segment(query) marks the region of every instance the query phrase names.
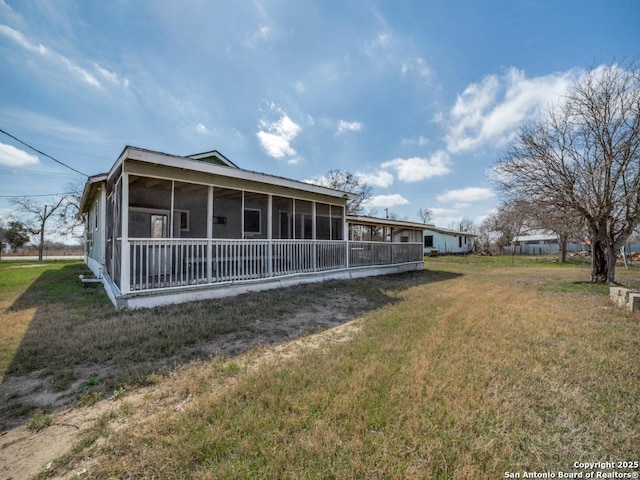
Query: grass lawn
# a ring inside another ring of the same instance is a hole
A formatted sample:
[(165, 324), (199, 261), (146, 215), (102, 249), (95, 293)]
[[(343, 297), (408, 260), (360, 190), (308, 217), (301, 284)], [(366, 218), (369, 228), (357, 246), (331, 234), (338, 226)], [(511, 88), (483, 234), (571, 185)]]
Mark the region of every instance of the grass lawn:
[[(47, 474), (60, 474), (78, 464), (87, 465), (86, 478), (407, 478), (462, 479), (505, 478), (505, 472), (584, 472), (573, 467), (574, 462), (640, 460), (640, 317), (609, 304), (608, 289), (588, 284), (589, 268), (583, 264), (561, 265), (524, 258), (499, 257), (427, 258), (425, 272), (345, 282), (333, 282), (238, 297), (228, 302), (210, 302), (138, 312), (112, 312), (96, 298), (90, 301), (67, 292), (69, 313), (79, 324), (59, 319), (72, 337), (81, 336), (81, 341), (65, 341), (75, 351), (74, 370), (81, 371), (91, 361), (111, 366), (114, 387), (126, 377), (121, 370), (135, 370), (148, 359), (173, 358), (173, 367), (149, 372), (140, 366), (115, 410), (100, 422), (100, 429)], [(330, 330), (321, 326), (301, 336), (228, 354), (206, 355), (206, 344), (229, 332), (252, 331), (265, 317), (283, 321), (302, 310), (319, 312), (336, 307), (331, 297), (346, 295), (354, 308)], [(13, 340), (4, 359), (7, 376), (39, 369), (47, 358), (64, 365), (42, 342), (30, 352), (30, 361)], [(640, 271), (619, 269), (620, 282), (636, 286)], [(144, 352), (137, 357), (124, 339), (133, 336)], [(153, 380), (156, 386), (136, 398), (136, 387)], [(0, 270), (0, 295), (9, 295), (4, 270)], [(101, 335), (84, 333), (85, 329), (100, 329), (96, 322), (106, 322)], [(95, 352), (83, 354), (80, 343)], [(160, 339), (175, 335), (179, 341)]]

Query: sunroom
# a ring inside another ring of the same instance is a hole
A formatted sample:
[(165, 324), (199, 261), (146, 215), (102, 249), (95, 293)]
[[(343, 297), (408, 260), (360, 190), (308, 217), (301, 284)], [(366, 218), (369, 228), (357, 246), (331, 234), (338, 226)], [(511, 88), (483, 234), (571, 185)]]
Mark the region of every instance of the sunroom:
[[(83, 195), (82, 208), (87, 220), (87, 264), (103, 281), (115, 305), (129, 307), (146, 306), (228, 295), (253, 289), (274, 288), (286, 282), (316, 281), (357, 269), (404, 265), (403, 269), (422, 268), (421, 232), (419, 224), (382, 224), (383, 237), (362, 238), (352, 233), (373, 221), (367, 217), (348, 217), (345, 212), (349, 194), (332, 189), (240, 169), (217, 152), (181, 157), (127, 146), (109, 173), (90, 178)], [(401, 235), (399, 231), (414, 232), (413, 236)], [(369, 274), (390, 273), (372, 270)]]

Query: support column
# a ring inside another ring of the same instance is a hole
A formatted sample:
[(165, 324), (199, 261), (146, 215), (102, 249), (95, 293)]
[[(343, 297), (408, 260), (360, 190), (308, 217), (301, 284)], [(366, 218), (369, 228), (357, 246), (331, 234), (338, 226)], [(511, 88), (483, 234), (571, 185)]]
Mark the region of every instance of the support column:
[(120, 208), (121, 208), (120, 216), (121, 220), (121, 268), (120, 289), (122, 294), (127, 294), (131, 292), (130, 263), (130, 249), (128, 236), (129, 210), (129, 174), (123, 171), (121, 179), (122, 185), (122, 195)]
[(312, 200), (312, 213), (311, 211), (312, 219), (312, 268), (315, 273), (317, 270), (317, 255), (318, 247), (316, 231), (316, 202)]
[(213, 270), (213, 245), (212, 247), (213, 239), (213, 196), (214, 192), (213, 190), (213, 186), (208, 186), (207, 215), (207, 240), (206, 254), (207, 262), (206, 260), (207, 270), (207, 282), (212, 284)]
[(349, 227), (346, 216), (346, 209), (343, 205), (342, 217), (343, 221), (343, 237), (345, 244), (345, 266), (348, 270), (350, 266), (349, 263), (349, 251), (350, 247), (349, 242)]
[(101, 241), (100, 248), (100, 255), (101, 275), (106, 268), (106, 241), (108, 240), (107, 235), (106, 223), (107, 209), (107, 205), (106, 182), (100, 189), (100, 198), (99, 203), (100, 207), (98, 215), (99, 215), (99, 229)]
[(273, 202), (272, 204), (273, 197), (270, 193), (267, 196), (267, 233), (268, 245), (267, 260), (268, 264), (267, 266), (268, 276), (271, 277), (273, 276)]

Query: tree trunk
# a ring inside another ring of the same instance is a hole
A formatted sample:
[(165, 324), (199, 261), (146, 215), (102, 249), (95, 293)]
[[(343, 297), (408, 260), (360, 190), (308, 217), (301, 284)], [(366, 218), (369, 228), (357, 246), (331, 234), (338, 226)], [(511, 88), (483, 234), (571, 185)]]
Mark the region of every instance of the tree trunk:
[(560, 263), (565, 263), (566, 261), (567, 249), (567, 236), (565, 235), (561, 235), (560, 238)]
[[(41, 224), (40, 233), (40, 241), (38, 253), (38, 260), (41, 261), (43, 260), (44, 241), (45, 221), (45, 220), (43, 220)], [(45, 213), (46, 211), (46, 206), (45, 208)]]
[(607, 249), (608, 261), (608, 266), (607, 277), (606, 282), (610, 285), (615, 285), (615, 273), (617, 258), (617, 249), (615, 245), (610, 244)]
[(594, 283), (604, 283), (608, 281), (608, 273), (609, 269), (608, 260), (608, 250), (605, 244), (599, 239), (592, 239), (591, 246), (591, 281)]

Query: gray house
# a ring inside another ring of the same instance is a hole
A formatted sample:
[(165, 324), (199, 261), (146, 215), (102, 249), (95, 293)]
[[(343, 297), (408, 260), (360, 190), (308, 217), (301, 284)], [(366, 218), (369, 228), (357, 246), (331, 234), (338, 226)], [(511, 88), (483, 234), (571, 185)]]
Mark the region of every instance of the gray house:
[(102, 283), (116, 307), (136, 308), (225, 296), (305, 282), (393, 273), (423, 268), (423, 224), (347, 215), (348, 193), (289, 179), (241, 169), (217, 151), (188, 156), (179, 156), (127, 146), (109, 172), (88, 178), (80, 204), (86, 227), (85, 257), (87, 266)]
[(431, 255), (435, 253), (444, 254), (462, 254), (472, 252), (475, 240), (477, 235), (467, 232), (461, 232), (456, 230), (438, 227), (434, 225), (423, 226), (423, 236), (424, 240), (423, 249), (425, 255)]

